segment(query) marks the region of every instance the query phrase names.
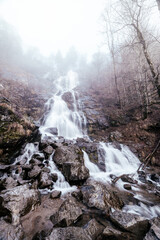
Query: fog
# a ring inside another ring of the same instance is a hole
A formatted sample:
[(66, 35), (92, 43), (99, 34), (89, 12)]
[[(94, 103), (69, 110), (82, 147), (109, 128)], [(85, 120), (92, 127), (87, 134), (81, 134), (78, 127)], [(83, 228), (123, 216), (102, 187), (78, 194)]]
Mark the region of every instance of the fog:
[(38, 48), (43, 55), (49, 55), (53, 52), (61, 51), (63, 55), (67, 53), (68, 49), (73, 46), (81, 53), (86, 53), (90, 56), (98, 49), (102, 47), (102, 39), (100, 34), (100, 17), (102, 12), (104, 8), (105, 2), (104, 0), (66, 0), (4, 0), (0, 2), (0, 16), (4, 18), (6, 21), (14, 26), (18, 32), (23, 42), (24, 47), (33, 46)]
[(157, 1), (143, 0), (75, 0), (9, 0), (0, 0), (0, 59), (1, 63), (0, 68), (2, 76), (6, 68), (3, 67), (2, 62), (18, 67), (22, 69), (33, 76), (26, 79), (27, 84), (35, 84), (45, 86), (51, 86), (53, 81), (70, 70), (77, 71), (81, 85), (89, 88), (87, 89), (103, 92), (107, 98), (113, 98), (121, 108), (137, 104), (137, 101), (144, 108), (151, 103), (156, 101), (157, 95), (160, 96), (160, 86), (159, 82), (160, 70), (160, 13), (157, 5)]

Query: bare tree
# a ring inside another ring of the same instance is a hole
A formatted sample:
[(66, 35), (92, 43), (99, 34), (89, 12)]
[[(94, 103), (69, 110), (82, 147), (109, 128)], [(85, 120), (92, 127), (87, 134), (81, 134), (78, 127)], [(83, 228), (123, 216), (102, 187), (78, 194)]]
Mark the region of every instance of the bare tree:
[(155, 0), (157, 1), (159, 12), (160, 10), (160, 0)]
[(119, 92), (118, 81), (116, 65), (116, 41), (114, 33), (113, 28), (111, 21), (111, 17), (109, 13), (111, 11), (108, 9), (106, 9), (104, 14), (103, 17), (105, 24), (105, 32), (107, 43), (108, 48), (111, 56), (113, 69), (114, 80), (116, 91), (116, 93), (120, 107), (122, 107), (121, 103), (120, 90)]
[(159, 74), (157, 71), (156, 67), (153, 62), (151, 55), (148, 49), (148, 43), (145, 37), (146, 30), (145, 32), (145, 30), (147, 26), (147, 17), (149, 13), (149, 8), (148, 4), (146, 0), (122, 0), (118, 3), (119, 5), (119, 11), (115, 10), (117, 14), (119, 19), (118, 19), (121, 26), (120, 29), (125, 29), (127, 30), (129, 34), (133, 36), (133, 39), (132, 44), (138, 44), (140, 45), (142, 50), (147, 64), (151, 74), (152, 82), (156, 90), (159, 97), (160, 97), (160, 91)]

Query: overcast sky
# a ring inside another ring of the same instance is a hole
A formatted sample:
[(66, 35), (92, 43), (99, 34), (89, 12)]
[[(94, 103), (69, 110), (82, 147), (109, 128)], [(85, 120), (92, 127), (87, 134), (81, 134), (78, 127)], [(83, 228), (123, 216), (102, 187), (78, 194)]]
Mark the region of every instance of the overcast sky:
[(55, 52), (59, 49), (65, 54), (68, 48), (74, 45), (80, 52), (84, 53), (88, 53), (90, 55), (101, 47), (102, 37), (100, 33), (100, 17), (105, 5), (105, 0), (0, 0), (0, 14), (5, 20), (15, 26), (19, 33), (25, 45), (29, 45), (36, 46), (40, 49), (43, 54), (47, 55), (51, 53), (51, 50)]

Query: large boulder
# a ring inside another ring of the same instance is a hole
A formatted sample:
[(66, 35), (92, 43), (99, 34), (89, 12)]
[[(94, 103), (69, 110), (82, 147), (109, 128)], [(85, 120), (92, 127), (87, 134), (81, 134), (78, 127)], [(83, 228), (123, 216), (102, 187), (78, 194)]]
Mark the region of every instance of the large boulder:
[(53, 159), (56, 164), (60, 170), (61, 170), (65, 177), (68, 182), (73, 183), (77, 183), (85, 181), (89, 176), (89, 172), (87, 168), (85, 167), (84, 163), (83, 154), (82, 150), (78, 147), (74, 145), (64, 146), (62, 145), (56, 149)]
[(84, 150), (88, 155), (90, 160), (95, 163), (98, 163), (98, 150), (97, 152), (98, 147), (98, 143), (96, 142), (89, 142), (81, 138), (78, 138), (76, 142), (77, 146)]
[(22, 240), (24, 239), (24, 235), (22, 229), (20, 225), (18, 226), (14, 226), (8, 223), (3, 220), (1, 220), (0, 223), (0, 239), (3, 240)]
[(137, 240), (143, 238), (147, 232), (149, 227), (149, 221), (146, 219), (138, 215), (124, 212), (117, 210), (110, 214), (110, 218), (113, 223), (117, 226), (124, 231), (127, 231), (133, 233), (136, 237)]
[(96, 181), (92, 179), (88, 179), (85, 184), (81, 188), (81, 190), (83, 198), (83, 203), (87, 205), (89, 207), (94, 207), (101, 210), (108, 211), (112, 207), (116, 209), (120, 209), (124, 206), (123, 202), (118, 195), (117, 192), (116, 192), (109, 187), (102, 183)]
[(82, 228), (78, 227), (68, 227), (66, 228), (57, 228), (53, 229), (53, 230), (50, 236), (45, 239), (47, 240), (92, 240), (92, 238), (88, 235), (86, 234)]
[(82, 215), (82, 211), (79, 203), (72, 197), (71, 197), (64, 201), (64, 202), (61, 206), (59, 210), (53, 215), (50, 218), (54, 226), (67, 227), (76, 222), (81, 215)]
[(53, 230), (51, 234), (47, 239), (48, 240), (69, 240), (67, 239), (74, 240), (80, 240), (78, 239), (85, 240), (96, 240), (99, 235), (103, 232), (104, 227), (98, 223), (95, 219), (91, 219), (85, 226), (81, 227), (75, 227), (57, 228), (53, 229)]
[(45, 172), (41, 172), (40, 177), (40, 183), (39, 184), (40, 188), (46, 188), (52, 185), (53, 183), (52, 179), (51, 181), (51, 175), (50, 177), (49, 173)]
[(149, 222), (151, 226), (149, 231), (146, 235), (144, 239), (145, 240), (155, 240), (160, 239), (160, 218), (158, 217), (159, 218), (155, 218), (151, 220), (149, 221), (151, 222)]
[(39, 193), (38, 191), (33, 189), (29, 189), (29, 187), (26, 183), (26, 185), (19, 186), (11, 189), (2, 191), (0, 195), (0, 214), (1, 216), (10, 215), (12, 219), (11, 220), (13, 225), (15, 225), (19, 224), (20, 218), (20, 216), (24, 215), (32, 209), (35, 205), (39, 203)]

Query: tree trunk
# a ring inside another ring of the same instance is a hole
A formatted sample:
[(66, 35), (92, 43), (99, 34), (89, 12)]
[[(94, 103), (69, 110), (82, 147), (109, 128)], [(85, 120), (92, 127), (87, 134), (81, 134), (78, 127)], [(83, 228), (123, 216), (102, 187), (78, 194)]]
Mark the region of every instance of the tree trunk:
[(158, 8), (160, 12), (160, 0), (156, 0), (157, 2)]
[(138, 27), (133, 23), (132, 24), (132, 25), (135, 29), (137, 33), (137, 36), (139, 40), (141, 45), (142, 45), (144, 55), (149, 67), (153, 80), (153, 84), (157, 91), (159, 98), (160, 96), (160, 91), (159, 76), (156, 72), (154, 68), (153, 64), (147, 50), (147, 48), (145, 40), (143, 37), (142, 33)]

